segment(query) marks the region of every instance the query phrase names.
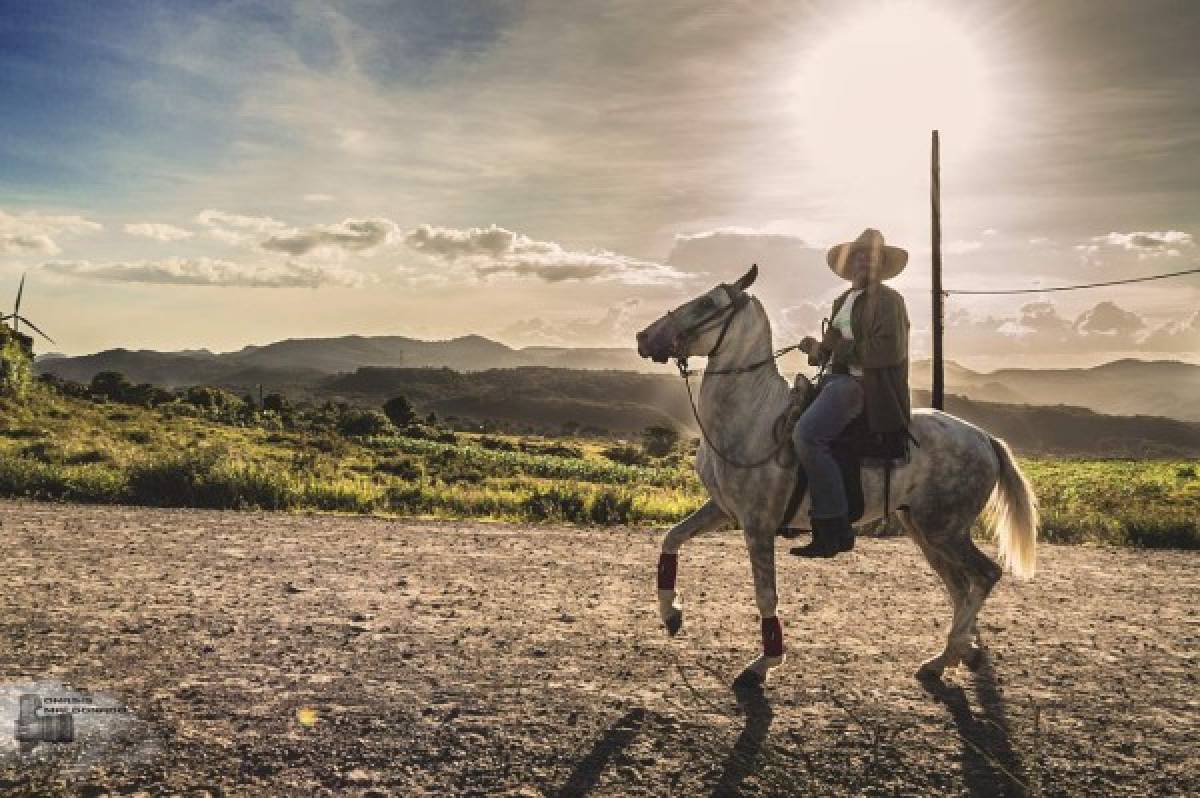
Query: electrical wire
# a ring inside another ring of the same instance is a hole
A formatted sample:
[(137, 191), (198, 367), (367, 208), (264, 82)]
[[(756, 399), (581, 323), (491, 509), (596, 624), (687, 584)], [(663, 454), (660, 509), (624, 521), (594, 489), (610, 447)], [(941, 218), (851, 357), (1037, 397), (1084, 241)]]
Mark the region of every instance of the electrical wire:
[(1044, 288), (989, 290), (969, 290), (949, 289), (942, 292), (946, 295), (999, 295), (1059, 292), (1098, 287), (1110, 286), (1150, 281), (1190, 274), (1200, 273), (1200, 267), (1186, 270), (1142, 277), (1074, 285)]

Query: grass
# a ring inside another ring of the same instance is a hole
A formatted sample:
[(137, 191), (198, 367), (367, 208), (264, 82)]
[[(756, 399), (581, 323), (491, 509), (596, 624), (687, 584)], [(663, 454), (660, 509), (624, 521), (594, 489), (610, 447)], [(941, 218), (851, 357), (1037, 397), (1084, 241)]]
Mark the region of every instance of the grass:
[[(174, 404), (148, 408), (71, 398), (39, 384), (27, 400), (0, 399), (0, 495), (64, 501), (242, 509), (297, 510), (580, 523), (669, 525), (700, 505), (705, 497), (686, 456), (679, 452), (655, 458), (629, 444), (589, 440), (487, 435), (426, 428), (380, 430), (374, 421), (363, 436), (340, 434), (337, 418), (316, 423), (265, 418), (262, 424), (222, 421)], [(1200, 462), (1115, 460), (1021, 459), (1043, 507), (1042, 541), (1095, 544), (1200, 549)]]

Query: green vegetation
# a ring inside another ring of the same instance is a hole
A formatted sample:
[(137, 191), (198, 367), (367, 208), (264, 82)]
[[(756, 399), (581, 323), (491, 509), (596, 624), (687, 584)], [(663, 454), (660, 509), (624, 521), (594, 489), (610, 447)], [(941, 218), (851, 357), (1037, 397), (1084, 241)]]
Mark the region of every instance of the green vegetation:
[(6, 325), (0, 323), (0, 395), (18, 399), (24, 397), (32, 383), (32, 374), (31, 339), (15, 331)]
[[(427, 417), (422, 423), (406, 401), (391, 401), (383, 412), (327, 402), (320, 405), (293, 403), (275, 393), (261, 401), (202, 386), (175, 393), (133, 384), (110, 373), (85, 386), (51, 379), (29, 385), (23, 398), (0, 396), (0, 495), (71, 501), (242, 509), (305, 510), (609, 524), (666, 525), (699, 506), (705, 498), (690, 465), (695, 441), (682, 441), (670, 427), (647, 428), (640, 442), (507, 435), (448, 430)], [(1034, 484), (1044, 512), (1043, 541), (1200, 549), (1200, 461), (1026, 459), (1021, 462)]]

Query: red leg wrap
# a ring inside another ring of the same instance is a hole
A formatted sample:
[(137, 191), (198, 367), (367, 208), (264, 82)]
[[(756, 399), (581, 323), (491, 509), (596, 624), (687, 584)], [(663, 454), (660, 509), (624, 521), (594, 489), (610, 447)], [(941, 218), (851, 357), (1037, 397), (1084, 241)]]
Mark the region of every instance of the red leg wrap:
[(678, 555), (672, 553), (662, 552), (658, 561), (657, 578), (657, 587), (661, 590), (674, 590), (676, 582), (678, 559)]
[(775, 617), (762, 619), (762, 637), (764, 654), (769, 657), (776, 657), (783, 656), (784, 650), (782, 628), (779, 619)]

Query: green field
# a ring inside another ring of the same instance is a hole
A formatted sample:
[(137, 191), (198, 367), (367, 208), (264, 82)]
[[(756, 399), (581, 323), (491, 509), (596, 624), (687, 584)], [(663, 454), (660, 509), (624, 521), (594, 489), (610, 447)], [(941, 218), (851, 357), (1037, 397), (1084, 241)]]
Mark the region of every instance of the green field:
[[(657, 458), (636, 442), (620, 445), (610, 440), (502, 435), (448, 428), (432, 419), (396, 428), (382, 416), (341, 405), (266, 411), (222, 392), (143, 405), (70, 395), (53, 386), (36, 385), (24, 400), (0, 399), (0, 495), (51, 500), (246, 509), (301, 510), (610, 524), (667, 525), (698, 506), (705, 498), (691, 467), (690, 446), (683, 444)], [(1200, 461), (1022, 459), (1022, 465), (1033, 482), (1043, 510), (1043, 541), (1200, 549)]]

